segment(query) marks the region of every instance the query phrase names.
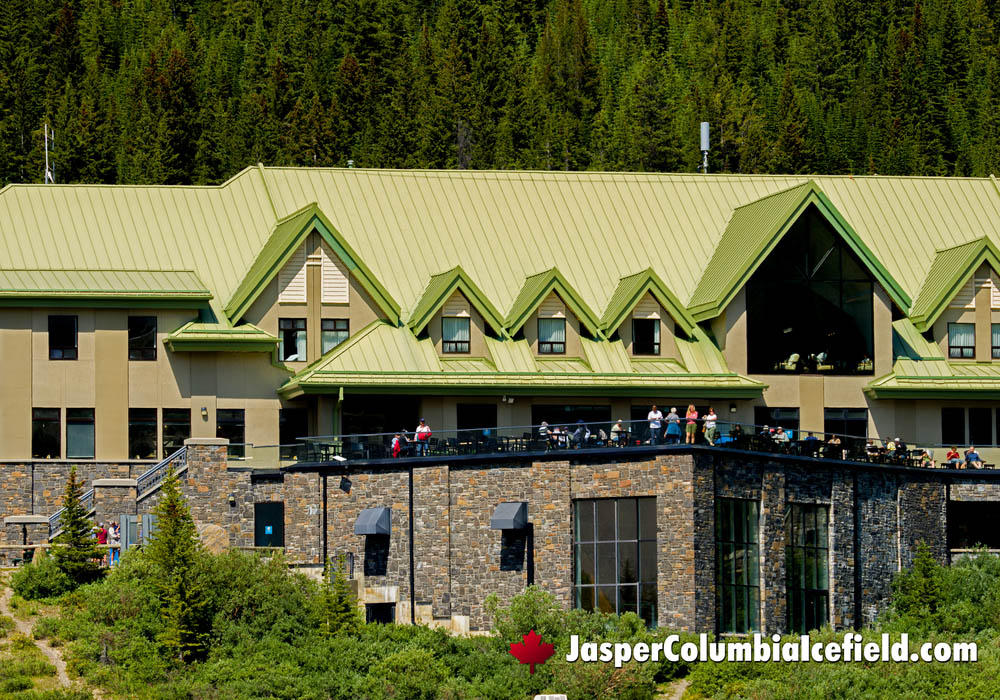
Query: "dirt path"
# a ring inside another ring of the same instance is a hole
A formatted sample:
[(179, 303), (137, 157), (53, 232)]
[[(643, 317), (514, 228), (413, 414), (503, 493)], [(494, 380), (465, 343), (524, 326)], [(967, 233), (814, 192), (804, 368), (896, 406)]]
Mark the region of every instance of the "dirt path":
[(661, 700), (681, 700), (690, 683), (686, 678), (682, 678), (671, 683), (666, 692), (660, 695)]
[[(10, 601), (14, 591), (4, 583), (2, 593), (0, 593), (0, 612), (15, 621), (16, 631), (32, 639), (32, 623), (27, 620), (23, 620), (16, 617), (10, 607)], [(66, 664), (58, 650), (35, 640), (36, 645), (56, 669), (57, 677), (61, 685), (66, 686), (72, 685), (67, 673)]]

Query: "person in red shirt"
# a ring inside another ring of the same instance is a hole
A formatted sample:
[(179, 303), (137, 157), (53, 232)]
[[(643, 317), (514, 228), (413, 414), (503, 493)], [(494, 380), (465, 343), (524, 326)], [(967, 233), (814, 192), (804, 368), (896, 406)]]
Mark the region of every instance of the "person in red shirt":
[(957, 465), (961, 464), (962, 459), (956, 447), (953, 445), (947, 453), (945, 458), (945, 462), (952, 466), (957, 468)]
[[(103, 523), (99, 523), (98, 526), (97, 539), (98, 545), (102, 546), (107, 545), (108, 539), (108, 531)], [(101, 565), (105, 565), (105, 556), (102, 555)]]

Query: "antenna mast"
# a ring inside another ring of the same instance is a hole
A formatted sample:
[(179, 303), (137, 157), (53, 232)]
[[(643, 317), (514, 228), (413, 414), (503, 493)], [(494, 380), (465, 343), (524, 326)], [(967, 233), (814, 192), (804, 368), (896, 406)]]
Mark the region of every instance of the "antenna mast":
[(49, 150), (49, 143), (51, 138), (53, 152), (54, 151), (55, 137), (53, 129), (50, 129), (46, 121), (44, 125), (44, 139), (45, 161), (44, 184), (55, 184), (54, 167), (50, 167)]
[(702, 153), (702, 162), (699, 167), (699, 170), (703, 173), (708, 173), (709, 130), (709, 122), (701, 122), (700, 127), (700, 149)]

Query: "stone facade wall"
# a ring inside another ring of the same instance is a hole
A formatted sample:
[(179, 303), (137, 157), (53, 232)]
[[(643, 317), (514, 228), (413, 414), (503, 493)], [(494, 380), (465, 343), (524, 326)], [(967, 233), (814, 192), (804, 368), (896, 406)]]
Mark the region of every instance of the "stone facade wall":
[(94, 480), (112, 478), (135, 478), (152, 466), (149, 462), (75, 462), (38, 460), (29, 462), (0, 462), (0, 512), (4, 516), (26, 514), (51, 514), (62, 507), (62, 500), (71, 467), (76, 466), (78, 478), (84, 483), (84, 491), (89, 490)]
[(900, 480), (898, 489), (899, 507), (900, 556), (902, 568), (907, 568), (911, 566), (920, 542), (927, 543), (933, 557), (941, 564), (947, 564), (949, 557), (947, 538), (947, 490), (944, 482), (937, 479), (929, 479), (925, 481)]
[(95, 509), (94, 520), (99, 523), (103, 523), (107, 526), (113, 521), (119, 521), (122, 515), (135, 515), (137, 506), (136, 497), (136, 488), (133, 480), (131, 485), (103, 485), (99, 482), (94, 488), (94, 501)]

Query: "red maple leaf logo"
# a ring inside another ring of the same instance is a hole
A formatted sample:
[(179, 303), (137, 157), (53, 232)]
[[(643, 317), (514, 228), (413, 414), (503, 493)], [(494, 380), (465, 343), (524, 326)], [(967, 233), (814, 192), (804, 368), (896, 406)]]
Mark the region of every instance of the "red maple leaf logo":
[(554, 645), (550, 643), (541, 643), (541, 637), (532, 629), (528, 634), (523, 635), (523, 642), (510, 644), (510, 652), (522, 664), (529, 664), (529, 670), (532, 675), (535, 671), (535, 664), (543, 663), (554, 654)]

